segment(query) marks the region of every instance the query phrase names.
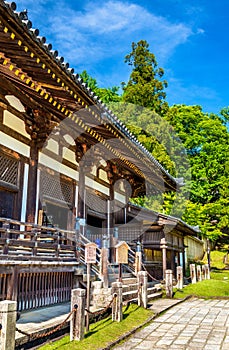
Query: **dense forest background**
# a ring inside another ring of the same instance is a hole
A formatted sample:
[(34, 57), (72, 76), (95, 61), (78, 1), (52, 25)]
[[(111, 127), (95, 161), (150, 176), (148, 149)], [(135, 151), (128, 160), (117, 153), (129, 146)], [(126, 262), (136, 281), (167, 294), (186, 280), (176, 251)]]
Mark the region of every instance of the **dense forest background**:
[(215, 242), (229, 238), (229, 187), (228, 183), (229, 175), (229, 133), (228, 129), (229, 115), (229, 107), (223, 108), (218, 115), (211, 113), (204, 113), (199, 105), (190, 106), (184, 105), (177, 105), (169, 106), (166, 100), (166, 91), (167, 83), (164, 79), (164, 70), (158, 66), (155, 55), (150, 52), (148, 43), (142, 40), (137, 43), (132, 43), (131, 52), (124, 58), (126, 63), (133, 68), (127, 83), (121, 83), (121, 87), (100, 88), (96, 80), (85, 71), (81, 72), (81, 77), (96, 94), (119, 118), (146, 148), (162, 165), (173, 177), (184, 177), (184, 184), (179, 194), (169, 193), (163, 195), (163, 201), (158, 201), (155, 197), (139, 198), (135, 199), (135, 203), (170, 215), (178, 216), (192, 226), (199, 226), (202, 235)]

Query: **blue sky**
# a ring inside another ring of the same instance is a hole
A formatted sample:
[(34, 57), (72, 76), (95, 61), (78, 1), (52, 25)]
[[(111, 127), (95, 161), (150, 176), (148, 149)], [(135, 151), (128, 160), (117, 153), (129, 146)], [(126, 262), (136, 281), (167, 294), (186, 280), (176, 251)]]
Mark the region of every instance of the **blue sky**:
[(58, 1), (50, 0), (17, 0), (17, 12), (27, 8), (29, 17), (33, 24), (33, 28), (38, 28), (41, 35), (46, 37), (48, 42), (59, 52), (76, 72), (80, 74), (85, 68), (89, 74), (96, 79), (100, 87), (120, 86), (121, 82), (127, 82), (131, 71), (130, 67), (124, 63), (124, 58), (131, 50), (131, 43), (142, 39), (148, 41), (150, 50), (155, 54), (159, 67), (163, 68), (165, 72), (164, 78), (168, 81), (167, 96), (167, 102), (171, 105), (176, 104), (201, 105), (204, 112), (218, 113), (224, 107), (229, 106), (228, 86), (229, 78), (229, 67), (228, 63), (229, 49), (229, 0), (126, 0), (122, 1), (116, 0), (62, 0)]

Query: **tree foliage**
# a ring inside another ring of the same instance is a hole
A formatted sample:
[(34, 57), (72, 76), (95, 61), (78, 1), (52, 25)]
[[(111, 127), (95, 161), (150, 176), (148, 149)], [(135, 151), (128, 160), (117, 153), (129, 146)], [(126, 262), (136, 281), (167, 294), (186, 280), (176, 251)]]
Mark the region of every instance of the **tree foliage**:
[(93, 78), (84, 70), (80, 75), (83, 80), (92, 91), (95, 92), (95, 93), (103, 103), (117, 102), (120, 101), (121, 97), (122, 96), (118, 95), (119, 87), (115, 86), (114, 86), (110, 88), (102, 88), (98, 87), (98, 85), (96, 79)]
[(199, 225), (203, 234), (215, 241), (224, 231), (225, 233), (229, 224), (229, 187), (228, 183), (229, 171), (229, 162), (228, 158), (229, 152), (229, 133), (224, 119), (214, 114), (203, 113), (200, 106), (193, 106), (177, 105), (170, 108), (166, 116), (167, 120), (174, 126), (186, 149), (189, 157), (192, 176), (189, 201), (187, 205), (187, 209), (184, 215), (184, 219), (191, 225)]
[(146, 40), (141, 40), (137, 43), (132, 42), (132, 52), (125, 56), (125, 62), (133, 67), (129, 80), (127, 84), (123, 83), (123, 101), (137, 105), (149, 108), (160, 114), (167, 110), (168, 106), (167, 102), (165, 101), (166, 95), (164, 90), (167, 86), (167, 82), (162, 79), (164, 72), (162, 68), (158, 67), (158, 65), (154, 54), (149, 51), (149, 45)]

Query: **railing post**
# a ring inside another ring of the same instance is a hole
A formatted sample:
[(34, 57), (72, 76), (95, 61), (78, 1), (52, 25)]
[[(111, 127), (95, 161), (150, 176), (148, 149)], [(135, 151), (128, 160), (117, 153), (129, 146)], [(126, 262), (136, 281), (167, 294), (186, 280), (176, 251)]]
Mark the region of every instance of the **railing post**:
[(8, 251), (9, 249), (8, 247), (10, 240), (9, 241), (10, 235), (9, 237), (10, 229), (10, 224), (8, 222), (4, 222), (3, 225), (4, 233), (3, 237), (5, 238), (5, 243), (3, 249), (3, 253), (4, 255), (8, 255)]
[(37, 248), (38, 242), (37, 240), (38, 236), (38, 232), (37, 228), (32, 228), (32, 232), (33, 236), (32, 235), (32, 240), (34, 243), (34, 247), (32, 248), (32, 252), (33, 256), (36, 256), (37, 254)]
[(11, 301), (5, 300), (0, 302), (0, 309), (1, 321), (0, 323), (2, 327), (0, 335), (1, 343), (1, 350), (14, 350), (15, 348), (15, 341), (16, 321), (17, 301)]
[(142, 252), (140, 251), (136, 251), (135, 256), (135, 272), (137, 275), (139, 271), (140, 272), (141, 271), (142, 259)]
[(166, 296), (170, 298), (172, 298), (173, 294), (173, 274), (172, 270), (166, 270), (165, 272), (165, 276), (166, 292)]
[(85, 309), (86, 297), (86, 293), (85, 289), (81, 289), (79, 288), (77, 289), (73, 289), (71, 292), (71, 310), (76, 309), (76, 312), (74, 312), (71, 318), (70, 325), (70, 341), (77, 340), (81, 340), (84, 338), (85, 318)]
[(197, 282), (196, 277), (196, 271), (195, 264), (190, 264), (190, 270), (191, 280), (192, 284), (195, 284)]
[(123, 318), (122, 307), (122, 283), (120, 282), (113, 282), (112, 285), (112, 295), (114, 298), (112, 305), (112, 321), (114, 321), (121, 322)]
[(183, 267), (181, 266), (177, 266), (176, 270), (177, 274), (177, 288), (179, 289), (183, 289)]
[(146, 310), (148, 302), (147, 291), (147, 281), (148, 283), (147, 272), (145, 271), (142, 271), (138, 272), (138, 305), (144, 307)]

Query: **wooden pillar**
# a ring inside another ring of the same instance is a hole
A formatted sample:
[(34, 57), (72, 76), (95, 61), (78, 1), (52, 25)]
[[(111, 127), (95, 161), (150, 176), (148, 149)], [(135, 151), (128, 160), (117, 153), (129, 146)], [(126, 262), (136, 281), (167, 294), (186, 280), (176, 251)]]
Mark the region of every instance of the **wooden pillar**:
[(36, 144), (32, 143), (30, 150), (29, 168), (28, 181), (28, 189), (27, 200), (26, 217), (26, 221), (32, 223), (36, 222), (35, 221), (36, 206), (37, 190), (37, 178), (38, 164), (39, 150)]
[(112, 285), (112, 295), (114, 298), (114, 300), (112, 304), (112, 321), (114, 321), (121, 322), (123, 318), (122, 307), (122, 283), (120, 282), (113, 282)]
[(73, 289), (71, 293), (71, 310), (76, 309), (76, 312), (74, 312), (71, 318), (70, 325), (70, 341), (75, 340), (81, 340), (84, 338), (85, 312), (86, 293), (85, 289), (81, 289), (79, 288), (77, 289)]
[(166, 242), (165, 238), (162, 238), (160, 244), (162, 245), (160, 246), (162, 250), (162, 256), (163, 272), (163, 279), (165, 279), (165, 272), (167, 267), (167, 263), (166, 248), (167, 250)]
[(108, 249), (104, 247), (102, 247), (101, 250), (101, 258), (100, 256), (101, 264), (101, 279), (103, 280), (103, 284), (104, 288), (108, 288)]
[(192, 284), (195, 284), (197, 282), (196, 277), (196, 268), (195, 264), (190, 264), (190, 270), (191, 280)]
[(170, 298), (172, 298), (173, 294), (173, 271), (171, 270), (166, 270), (165, 273), (165, 280), (166, 284), (165, 282), (166, 288), (166, 296)]
[(42, 110), (26, 108), (27, 116), (25, 120), (25, 126), (26, 132), (31, 136), (30, 149), (29, 171), (28, 178), (28, 192), (27, 199), (26, 218), (27, 222), (34, 223), (35, 219), (36, 204), (37, 192), (37, 173), (38, 167), (39, 151), (43, 148), (54, 125), (52, 124), (51, 117), (49, 114)]
[(140, 251), (136, 251), (135, 254), (135, 272), (136, 274), (142, 270), (142, 252)]
[(197, 265), (197, 281), (202, 281), (202, 276), (201, 265)]
[(9, 284), (7, 292), (7, 300), (17, 301), (18, 289), (18, 282), (19, 268), (20, 267), (16, 266), (12, 268), (14, 269), (13, 270)]
[(177, 278), (177, 288), (179, 289), (183, 289), (183, 270), (182, 266), (177, 266), (176, 270)]
[(171, 269), (173, 272), (174, 274), (176, 270), (176, 254), (173, 248), (172, 247), (171, 254)]
[(147, 284), (148, 280), (147, 273), (146, 271), (139, 271), (137, 277), (138, 275), (138, 305), (144, 307), (146, 310), (148, 301), (147, 292)]
[(77, 214), (77, 218), (84, 219), (85, 219), (85, 181), (85, 173), (83, 167), (83, 163), (79, 163), (79, 173), (78, 192), (78, 197)]
[(205, 267), (206, 275), (206, 279), (210, 279), (210, 268), (209, 264), (206, 264)]

